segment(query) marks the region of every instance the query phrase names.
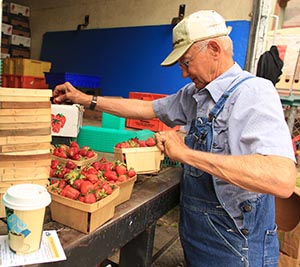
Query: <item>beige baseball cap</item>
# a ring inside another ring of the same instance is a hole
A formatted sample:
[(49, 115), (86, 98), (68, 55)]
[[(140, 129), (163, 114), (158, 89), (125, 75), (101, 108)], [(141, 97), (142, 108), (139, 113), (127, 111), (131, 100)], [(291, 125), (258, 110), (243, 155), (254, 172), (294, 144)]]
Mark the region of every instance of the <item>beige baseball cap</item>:
[(167, 66), (172, 65), (178, 61), (181, 56), (191, 47), (193, 43), (203, 40), (228, 35), (231, 29), (226, 26), (224, 18), (214, 10), (202, 10), (191, 14), (185, 18), (176, 25), (173, 29), (173, 50), (168, 56), (161, 64), (163, 66)]

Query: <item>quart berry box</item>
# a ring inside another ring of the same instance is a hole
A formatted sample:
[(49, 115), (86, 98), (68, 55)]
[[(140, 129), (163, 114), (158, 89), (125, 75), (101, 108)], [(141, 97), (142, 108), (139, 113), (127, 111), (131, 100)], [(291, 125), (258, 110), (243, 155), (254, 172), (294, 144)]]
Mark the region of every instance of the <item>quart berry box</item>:
[(144, 147), (122, 148), (114, 148), (114, 156), (115, 160), (119, 160), (125, 163), (128, 169), (133, 168), (137, 174), (158, 173), (160, 170), (161, 161), (164, 159), (164, 154), (155, 146), (153, 147)]

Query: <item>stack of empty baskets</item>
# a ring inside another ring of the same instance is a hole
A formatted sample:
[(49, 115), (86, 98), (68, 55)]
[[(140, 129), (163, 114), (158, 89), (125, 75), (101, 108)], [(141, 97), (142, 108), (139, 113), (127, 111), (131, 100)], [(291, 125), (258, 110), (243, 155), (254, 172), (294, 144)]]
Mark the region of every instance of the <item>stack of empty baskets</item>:
[(51, 157), (50, 149), (51, 147), (51, 110), (50, 97), (53, 95), (51, 90), (0, 88), (0, 200), (0, 218), (5, 217), (5, 211), (2, 202), (2, 196), (11, 185), (22, 183), (34, 183), (47, 186), (50, 171)]

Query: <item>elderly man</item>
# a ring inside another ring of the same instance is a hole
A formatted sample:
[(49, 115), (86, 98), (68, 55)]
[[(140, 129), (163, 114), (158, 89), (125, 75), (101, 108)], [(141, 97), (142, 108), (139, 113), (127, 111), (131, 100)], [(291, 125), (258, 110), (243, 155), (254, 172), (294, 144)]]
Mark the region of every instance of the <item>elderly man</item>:
[(274, 196), (281, 197), (289, 197), (294, 190), (296, 175), (295, 160), (290, 133), (285, 121), (279, 97), (272, 83), (268, 80), (257, 77), (243, 70), (232, 58), (233, 52), (232, 42), (224, 20), (216, 11), (204, 10), (191, 14), (173, 28), (173, 50), (162, 63), (163, 67), (178, 63), (184, 77), (193, 80), (174, 94), (154, 101), (144, 101), (132, 99), (109, 99), (87, 95), (77, 90), (68, 82), (56, 87), (53, 94), (56, 101), (60, 103), (67, 100), (123, 117), (139, 119), (149, 119), (157, 117), (169, 126), (184, 125), (187, 131), (184, 139), (174, 131), (168, 131), (156, 134), (159, 148), (169, 157), (183, 164), (184, 172), (181, 183), (180, 214), (179, 230), (187, 266), (241, 267), (278, 266), (279, 248), (275, 218)]

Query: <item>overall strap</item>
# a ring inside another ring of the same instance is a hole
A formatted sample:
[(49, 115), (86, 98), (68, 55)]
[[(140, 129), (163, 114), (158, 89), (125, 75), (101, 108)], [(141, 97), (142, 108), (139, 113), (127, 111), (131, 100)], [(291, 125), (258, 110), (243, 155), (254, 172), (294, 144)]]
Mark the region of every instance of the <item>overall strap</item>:
[(243, 82), (251, 78), (252, 78), (256, 77), (253, 75), (251, 75), (244, 78), (238, 82), (232, 87), (231, 87), (223, 93), (223, 94), (212, 109), (209, 114), (209, 121), (211, 121), (218, 116), (221, 111), (223, 108), (227, 99), (229, 96), (237, 87), (239, 85)]

